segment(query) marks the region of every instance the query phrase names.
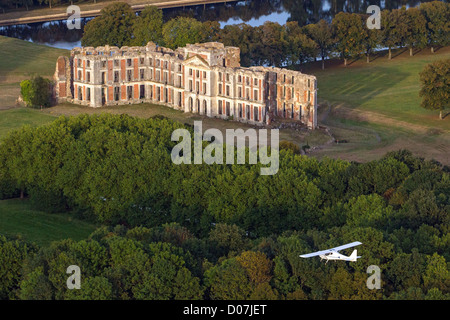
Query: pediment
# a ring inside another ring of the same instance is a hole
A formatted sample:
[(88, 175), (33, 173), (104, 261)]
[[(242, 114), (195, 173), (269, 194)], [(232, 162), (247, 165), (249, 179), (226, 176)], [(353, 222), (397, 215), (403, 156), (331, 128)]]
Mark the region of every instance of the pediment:
[(209, 69), (210, 69), (210, 67), (207, 61), (198, 55), (194, 55), (185, 60), (184, 64), (187, 65), (198, 66), (205, 67)]

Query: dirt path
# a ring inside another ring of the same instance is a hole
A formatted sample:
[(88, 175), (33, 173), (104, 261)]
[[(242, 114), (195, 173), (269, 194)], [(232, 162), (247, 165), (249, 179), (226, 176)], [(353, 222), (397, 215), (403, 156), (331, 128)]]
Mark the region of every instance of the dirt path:
[[(323, 130), (328, 130), (330, 137), (334, 137), (337, 132), (341, 136), (343, 127), (334, 125), (332, 119), (345, 119), (382, 125), (384, 127), (392, 128), (392, 132), (381, 132), (375, 128), (363, 125), (360, 129), (357, 124), (350, 126), (344, 136), (345, 139), (349, 139), (350, 143), (340, 144), (336, 144), (334, 139), (315, 147), (314, 150), (310, 150), (310, 154), (318, 157), (327, 156), (344, 159), (351, 161), (363, 162), (378, 159), (387, 152), (406, 148), (418, 156), (430, 159), (434, 159), (446, 165), (450, 165), (450, 130), (436, 129), (395, 119), (375, 112), (356, 110), (340, 104), (334, 105), (324, 102), (319, 109), (318, 121)], [(353, 136), (353, 132), (357, 135), (360, 131), (368, 136), (361, 141), (361, 137)]]

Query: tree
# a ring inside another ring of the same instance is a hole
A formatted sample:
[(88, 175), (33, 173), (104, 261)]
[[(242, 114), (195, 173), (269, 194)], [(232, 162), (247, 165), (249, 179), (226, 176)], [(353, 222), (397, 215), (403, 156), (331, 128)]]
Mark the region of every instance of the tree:
[(179, 47), (183, 47), (187, 44), (192, 44), (200, 42), (202, 40), (202, 36), (203, 26), (201, 22), (193, 18), (185, 17), (178, 17), (173, 19), (172, 19), (165, 23), (162, 30), (163, 42), (165, 46), (170, 48), (175, 49)]
[(82, 290), (69, 290), (66, 292), (65, 299), (70, 300), (109, 300), (113, 299), (113, 292), (111, 283), (104, 277), (99, 276), (95, 277), (86, 277), (83, 281), (82, 286)]
[(218, 256), (223, 256), (228, 254), (228, 252), (233, 251), (236, 253), (244, 249), (247, 245), (247, 241), (244, 230), (235, 225), (229, 225), (222, 223), (217, 223), (214, 228), (210, 231), (209, 238), (210, 241), (216, 244), (215, 246)]
[(28, 80), (23, 80), (20, 84), (21, 89), (21, 93), (20, 91), (23, 101), (28, 105), (32, 103), (33, 102), (31, 102), (33, 94), (32, 84), (32, 80), (30, 80), (26, 79)]
[(405, 44), (409, 47), (410, 51), (410, 56), (413, 56), (413, 49), (417, 48), (421, 49), (427, 46), (427, 31), (426, 26), (427, 22), (421, 10), (413, 7), (414, 8), (409, 8), (406, 12), (407, 23), (407, 27), (405, 39)]
[(343, 267), (339, 267), (334, 274), (333, 274), (329, 283), (329, 289), (330, 293), (328, 299), (333, 300), (346, 300), (357, 299), (356, 295), (358, 288), (358, 283), (354, 280), (354, 276), (347, 271)]
[(367, 15), (360, 15), (361, 17), (364, 32), (363, 45), (365, 49), (366, 57), (366, 62), (370, 64), (370, 56), (375, 49), (379, 46), (381, 42), (382, 34), (379, 29), (370, 29), (366, 27), (365, 28), (366, 21), (368, 17)]
[(92, 47), (108, 45), (121, 47), (132, 44), (133, 38), (133, 26), (135, 18), (135, 13), (127, 3), (122, 2), (118, 2), (109, 5), (103, 8), (99, 16), (88, 22), (84, 28), (84, 33), (81, 42), (82, 46), (94, 46)]
[(52, 96), (51, 87), (51, 80), (47, 79), (40, 76), (36, 76), (29, 80), (25, 80), (21, 82), (21, 94), (24, 101), (27, 106), (35, 108), (49, 107), (51, 104), (51, 94)]
[(261, 47), (261, 35), (259, 31), (261, 29), (256, 29), (249, 25), (244, 23), (234, 25), (227, 25), (220, 30), (220, 41), (226, 46), (235, 46), (240, 48), (241, 60), (241, 64), (244, 66), (249, 66), (261, 63), (261, 54), (259, 51)]
[(263, 57), (263, 63), (271, 66), (275, 66), (280, 67), (284, 61), (285, 51), (285, 35), (283, 32), (283, 28), (279, 23), (267, 21), (260, 28), (262, 37), (261, 48), (261, 52)]
[(5, 9), (9, 7), (9, 2), (10, 4), (9, 0), (0, 0), (0, 7), (2, 10), (4, 14), (6, 11)]
[(446, 3), (439, 1), (434, 1), (420, 4), (420, 10), (423, 12), (427, 22), (426, 26), (427, 30), (427, 34), (428, 44), (431, 48), (431, 52), (434, 53), (435, 46), (443, 46), (448, 45), (450, 37), (449, 38), (450, 28), (450, 22), (449, 18), (450, 6)]
[(440, 290), (445, 294), (450, 292), (450, 273), (445, 258), (435, 253), (431, 256), (427, 257), (427, 266), (423, 275), (424, 285), (426, 289), (436, 288)]
[(316, 57), (318, 53), (318, 45), (312, 39), (308, 37), (305, 31), (299, 26), (297, 22), (287, 22), (284, 28), (284, 35), (283, 40), (285, 43), (284, 56), (286, 56), (286, 61), (293, 65), (301, 64), (311, 59)]
[(150, 41), (158, 44), (162, 44), (162, 37), (163, 15), (162, 10), (157, 7), (153, 6), (147, 6), (139, 15), (134, 21), (132, 29), (133, 29), (133, 36), (134, 34), (133, 44), (137, 46), (144, 46)]
[(393, 212), (392, 207), (386, 205), (384, 199), (380, 196), (376, 194), (372, 194), (370, 195), (362, 195), (355, 199), (355, 198), (350, 199), (348, 203), (344, 207), (347, 217), (347, 224), (354, 227), (358, 226), (363, 227), (369, 227), (382, 228), (386, 226)]
[(449, 300), (450, 298), (450, 294), (443, 294), (440, 290), (436, 288), (429, 289), (425, 297), (425, 300)]
[(332, 27), (326, 20), (322, 19), (318, 23), (305, 26), (306, 33), (311, 37), (311, 39), (315, 41), (319, 49), (322, 60), (322, 70), (326, 69), (325, 68), (325, 63), (324, 59), (329, 55), (335, 43)]
[(344, 60), (344, 65), (347, 66), (348, 59), (359, 55), (363, 50), (363, 43), (364, 33), (363, 26), (359, 14), (352, 14), (344, 12), (339, 12), (335, 17), (332, 22), (333, 27), (335, 31), (336, 41), (336, 49), (341, 55)]
[(167, 243), (152, 243), (149, 245), (150, 253), (149, 251), (150, 260), (145, 265), (145, 269), (140, 271), (140, 274), (133, 275), (134, 284), (132, 288), (135, 299), (170, 299), (183, 300), (200, 299), (203, 294), (203, 289), (198, 278), (193, 276), (191, 272), (187, 267), (187, 263), (181, 248), (172, 245)]
[(41, 3), (47, 3), (49, 6), (49, 8), (52, 8), (52, 6), (60, 3), (62, 1), (60, 0), (37, 0)]
[(28, 246), (20, 241), (16, 240), (8, 240), (3, 236), (0, 235), (0, 299), (2, 300), (15, 298), (16, 291), (18, 290), (20, 281), (22, 280), (23, 272), (23, 265), (28, 255), (32, 255), (36, 251), (35, 248)]
[(291, 151), (295, 154), (301, 154), (300, 147), (296, 144), (292, 142), (284, 140), (282, 140), (281, 142), (280, 140), (279, 147), (281, 149), (289, 150)]
[(419, 253), (417, 249), (413, 249), (411, 253), (406, 254), (406, 253), (397, 254), (390, 264), (386, 272), (387, 285), (391, 288), (388, 288), (393, 291), (399, 291), (406, 290), (411, 287), (420, 287), (422, 284), (422, 277), (425, 267), (425, 255)]
[(438, 225), (444, 220), (446, 216), (437, 205), (435, 194), (429, 190), (418, 188), (411, 193), (409, 199), (404, 204), (401, 211), (401, 215), (403, 216), (402, 224), (411, 227), (409, 228), (417, 229), (423, 224), (427, 224), (431, 226)]
[(254, 290), (253, 291), (249, 298), (251, 300), (277, 300), (279, 299), (279, 295), (276, 289), (272, 288), (269, 283), (265, 282), (264, 283), (258, 284)]
[(382, 42), (384, 46), (388, 47), (389, 52), (388, 59), (391, 60), (392, 58), (392, 48), (397, 47), (403, 46), (405, 41), (407, 25), (407, 20), (406, 15), (404, 10), (400, 9), (396, 9), (391, 11), (387, 10), (382, 11), (381, 16), (382, 35), (383, 40)]
[[(32, 6), (33, 4), (33, 0), (12, 0), (11, 2), (16, 4), (16, 8), (18, 8), (18, 6), (25, 7), (26, 7), (27, 12), (29, 10), (29, 6)], [(1, 0), (0, 2), (0, 8), (2, 7)], [(53, 1), (53, 3), (57, 3), (59, 1)], [(51, 4), (50, 1), (49, 4)]]
[(24, 276), (24, 277), (20, 284), (19, 298), (23, 300), (49, 300), (53, 299), (52, 291), (53, 291), (52, 285), (44, 274), (43, 266), (39, 266), (39, 267)]
[(221, 30), (220, 23), (217, 21), (206, 21), (202, 23), (202, 34), (201, 39), (202, 37), (202, 42), (213, 42), (218, 41), (220, 40), (220, 36)]
[(265, 254), (261, 252), (249, 251), (245, 251), (240, 255), (236, 257), (236, 261), (247, 271), (247, 274), (251, 282), (257, 285), (265, 282), (269, 282), (272, 277), (271, 272), (272, 266), (272, 262), (267, 258)]
[(445, 109), (449, 108), (450, 98), (450, 59), (446, 59), (444, 60), (439, 60), (427, 65), (420, 74), (421, 89), (419, 93), (420, 97), (422, 97), (421, 107), (431, 110), (440, 110), (439, 119), (444, 119), (442, 114)]
[(252, 286), (247, 276), (246, 270), (237, 262), (235, 258), (225, 260), (221, 263), (205, 271), (204, 275), (204, 279), (206, 287), (209, 288), (209, 297), (214, 300), (244, 300), (248, 299), (252, 291)]

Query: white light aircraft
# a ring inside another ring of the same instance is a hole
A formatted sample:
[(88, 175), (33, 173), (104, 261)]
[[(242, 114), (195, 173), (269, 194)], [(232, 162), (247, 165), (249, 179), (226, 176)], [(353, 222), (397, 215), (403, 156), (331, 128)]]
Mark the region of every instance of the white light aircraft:
[(354, 262), (359, 258), (362, 256), (357, 256), (357, 250), (355, 249), (350, 256), (346, 256), (338, 252), (341, 250), (349, 248), (356, 246), (361, 245), (362, 243), (358, 241), (350, 243), (344, 245), (329, 249), (307, 254), (301, 255), (299, 256), (303, 258), (308, 258), (316, 256), (320, 256), (321, 260), (325, 258), (327, 264), (328, 260), (335, 260), (350, 261)]

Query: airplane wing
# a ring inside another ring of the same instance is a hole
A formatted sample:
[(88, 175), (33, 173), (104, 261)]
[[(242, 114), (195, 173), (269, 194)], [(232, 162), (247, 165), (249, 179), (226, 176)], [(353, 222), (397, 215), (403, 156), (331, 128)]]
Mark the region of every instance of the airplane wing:
[(322, 255), (333, 251), (329, 249), (328, 250), (324, 250), (311, 253), (302, 255), (300, 255), (300, 257), (305, 258), (313, 257), (315, 256)]
[(363, 244), (362, 243), (358, 241), (350, 243), (344, 245), (329, 249), (315, 252), (307, 254), (301, 255), (300, 256), (300, 257), (305, 258), (313, 257), (316, 256), (321, 255), (332, 252), (336, 252), (344, 249), (349, 248), (356, 246)]
[(358, 241), (350, 243), (344, 245), (333, 248), (330, 250), (338, 251), (349, 248), (356, 246), (363, 244), (362, 243)]

